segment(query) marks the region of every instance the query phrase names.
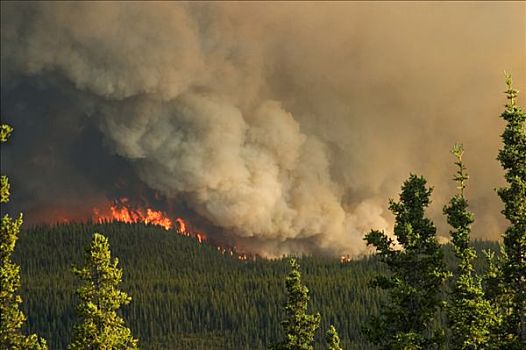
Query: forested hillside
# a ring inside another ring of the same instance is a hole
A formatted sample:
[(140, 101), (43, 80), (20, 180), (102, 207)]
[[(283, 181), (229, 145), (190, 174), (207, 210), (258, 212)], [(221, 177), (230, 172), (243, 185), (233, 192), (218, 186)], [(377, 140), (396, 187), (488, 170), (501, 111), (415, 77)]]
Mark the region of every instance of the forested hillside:
[[(15, 259), (21, 266), (23, 307), (28, 319), (30, 330), (46, 338), (50, 349), (64, 349), (70, 341), (74, 319), (75, 291), (79, 283), (71, 271), (71, 264), (79, 265), (93, 232), (103, 232), (109, 239), (113, 256), (118, 257), (120, 266), (124, 269), (123, 289), (133, 297), (130, 305), (123, 307), (123, 315), (143, 349), (263, 349), (278, 339), (281, 331), (280, 321), (283, 317), (282, 305), (286, 302), (284, 279), (289, 270), (285, 260), (272, 261), (261, 259), (242, 261), (229, 254), (223, 254), (214, 247), (160, 228), (150, 226), (114, 223), (110, 224), (75, 224), (36, 227), (24, 230), (17, 245)], [(380, 292), (368, 287), (368, 283), (382, 267), (374, 259), (364, 259), (342, 264), (337, 258), (305, 257), (299, 260), (304, 282), (310, 290), (311, 302), (310, 311), (321, 313), (321, 325), (316, 343), (319, 350), (324, 344), (324, 334), (331, 323), (338, 329), (344, 349), (375, 349), (367, 343), (359, 332), (367, 317), (378, 312)], [(497, 245), (480, 242), (476, 244), (477, 250)], [(449, 266), (456, 265), (449, 252), (446, 256)]]

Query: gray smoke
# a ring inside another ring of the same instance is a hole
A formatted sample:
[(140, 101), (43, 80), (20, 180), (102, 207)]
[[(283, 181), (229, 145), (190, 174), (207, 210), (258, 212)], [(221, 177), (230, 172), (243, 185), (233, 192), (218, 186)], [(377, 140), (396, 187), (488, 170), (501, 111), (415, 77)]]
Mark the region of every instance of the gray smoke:
[[(68, 169), (52, 175), (72, 179), (67, 204), (86, 191), (96, 200), (109, 189), (114, 173), (126, 171), (171, 202), (183, 202), (194, 213), (214, 227), (218, 227), (243, 248), (273, 257), (284, 253), (364, 253), (363, 234), (372, 228), (388, 229), (392, 220), (386, 209), (387, 197), (394, 197), (410, 171), (424, 174), (436, 189), (431, 212), (440, 225), (442, 236), (448, 234), (439, 213), (456, 186), (449, 180), (454, 169), (448, 151), (457, 140), (465, 143), (467, 164), (472, 176), (468, 193), (478, 218), (475, 238), (496, 238), (505, 225), (499, 215), (500, 205), (493, 189), (503, 183), (496, 157), (502, 125), (498, 118), (503, 102), (502, 70), (512, 70), (518, 86), (525, 82), (525, 3), (320, 3), (296, 4), (244, 3), (1, 3), (2, 107), (16, 118), (18, 113), (54, 124), (69, 119), (62, 131), (68, 142), (61, 140), (56, 147), (80, 148), (82, 155), (98, 153), (104, 180), (84, 174), (86, 157), (63, 157), (54, 150), (47, 153)], [(51, 109), (49, 100), (39, 102), (47, 108), (28, 112), (36, 91), (50, 93), (58, 107)], [(46, 186), (45, 178), (29, 181), (37, 188)], [(80, 147), (77, 134), (86, 135)], [(10, 161), (16, 165), (15, 147)], [(21, 187), (25, 176), (19, 174)]]

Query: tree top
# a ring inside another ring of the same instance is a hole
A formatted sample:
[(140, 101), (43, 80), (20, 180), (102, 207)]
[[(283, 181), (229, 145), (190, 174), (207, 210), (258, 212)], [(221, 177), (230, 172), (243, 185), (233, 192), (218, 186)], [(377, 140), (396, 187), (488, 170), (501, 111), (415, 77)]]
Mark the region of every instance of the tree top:
[(515, 100), (517, 97), (519, 92), (520, 91), (513, 88), (513, 82), (511, 73), (507, 73), (506, 71), (504, 72), (505, 78), (505, 82), (507, 86), (507, 90), (503, 92), (507, 95), (507, 99), (509, 100), (509, 104), (507, 104), (508, 107), (512, 107), (515, 106)]

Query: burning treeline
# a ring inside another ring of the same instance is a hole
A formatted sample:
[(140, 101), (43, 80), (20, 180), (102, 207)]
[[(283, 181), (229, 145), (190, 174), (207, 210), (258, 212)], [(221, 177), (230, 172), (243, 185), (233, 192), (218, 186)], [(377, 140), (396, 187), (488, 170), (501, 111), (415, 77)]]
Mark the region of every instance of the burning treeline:
[[(129, 206), (129, 199), (125, 197), (115, 201), (115, 203), (104, 210), (97, 208), (93, 209), (93, 220), (98, 223), (115, 221), (127, 223), (142, 223), (160, 226), (167, 230), (168, 230), (174, 227), (173, 221), (163, 212), (149, 208), (144, 209), (140, 208), (133, 208)], [(177, 231), (181, 233), (186, 233), (186, 226), (182, 218), (177, 218), (175, 223), (178, 223)]]
[(158, 226), (163, 228), (168, 231), (174, 230), (179, 235), (195, 238), (199, 244), (205, 243), (214, 246), (223, 254), (228, 254), (236, 257), (240, 260), (256, 259), (256, 255), (247, 253), (242, 253), (234, 246), (227, 246), (214, 240), (209, 240), (204, 232), (193, 229), (191, 224), (187, 223), (183, 218), (178, 217), (173, 220), (165, 212), (148, 207), (142, 208), (132, 204), (128, 198), (123, 197), (104, 207), (94, 207), (92, 221), (98, 223), (122, 222), (131, 224), (136, 223)]
[[(461, 3), (445, 7), (437, 3), (331, 3), (327, 4), (191, 3), (1, 3), (2, 115), (12, 119), (20, 146), (2, 150), (2, 166), (10, 169), (18, 197), (13, 200), (31, 221), (87, 216), (107, 198), (135, 198), (130, 188), (117, 197), (109, 196), (117, 177), (132, 178), (148, 191), (161, 193), (169, 203), (182, 206), (198, 227), (209, 225), (228, 234), (228, 242), (269, 257), (291, 253), (360, 255), (366, 251), (362, 237), (370, 228), (390, 229), (385, 197), (395, 197), (400, 183), (410, 171), (422, 172), (436, 188), (432, 215), (445, 227), (440, 210), (453, 190), (446, 167), (449, 146), (461, 138), (472, 156), (473, 206), (477, 216), (476, 238), (496, 238), (504, 226), (497, 218), (498, 199), (492, 191), (501, 181), (494, 151), (498, 148), (498, 105), (493, 87), (500, 86), (502, 66), (512, 70), (518, 79), (524, 77), (523, 3)], [(104, 218), (172, 225), (156, 209), (124, 210), (119, 202), (112, 213), (110, 206), (98, 208)], [(501, 18), (502, 36), (486, 25), (488, 16)], [(471, 25), (466, 31), (466, 13)]]

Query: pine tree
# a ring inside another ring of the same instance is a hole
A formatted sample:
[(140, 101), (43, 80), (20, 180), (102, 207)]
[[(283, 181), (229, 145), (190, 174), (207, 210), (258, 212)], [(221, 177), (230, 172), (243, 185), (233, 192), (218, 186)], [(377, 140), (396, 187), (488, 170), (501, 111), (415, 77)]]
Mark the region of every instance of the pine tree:
[(328, 350), (342, 350), (340, 343), (340, 339), (336, 330), (334, 326), (331, 325), (328, 330), (326, 334), (326, 341), (328, 345)]
[(95, 233), (87, 250), (86, 264), (82, 267), (72, 269), (85, 283), (77, 291), (81, 303), (77, 306), (77, 314), (80, 319), (80, 323), (74, 327), (72, 342), (68, 349), (75, 350), (99, 349), (112, 350), (137, 349), (138, 340), (134, 339), (129, 328), (125, 327), (124, 320), (116, 313), (121, 305), (129, 304), (131, 297), (118, 289), (122, 276), (122, 269), (118, 268), (118, 259), (111, 259), (108, 239), (101, 234)]
[[(7, 176), (3, 175), (1, 175), (0, 180), (0, 203), (7, 203), (9, 200), (10, 191), (10, 187)], [(5, 124), (1, 124), (0, 127), (0, 142), (2, 143), (6, 142), (13, 130), (10, 126)]]
[(503, 282), (503, 277), (501, 268), (502, 264), (506, 259), (506, 253), (503, 245), (499, 242), (500, 254), (496, 254), (493, 250), (483, 250), (488, 266), (483, 277), (483, 287), (485, 298), (490, 304), (492, 308), (493, 320), (489, 327), (490, 333), (486, 348), (494, 350), (500, 350), (503, 344), (507, 342), (507, 336), (503, 326), (504, 310), (507, 309), (510, 302), (506, 291), (506, 287)]
[[(1, 220), (0, 235), (0, 315), (1, 319), (0, 328), (0, 348), (17, 350), (22, 349), (47, 349), (45, 340), (34, 334), (27, 336), (22, 334), (21, 329), (26, 319), (19, 307), (22, 302), (22, 298), (17, 293), (21, 285), (20, 278), (20, 267), (12, 262), (11, 257), (15, 247), (23, 220), (21, 213), (17, 219), (12, 219), (6, 213)], [(0, 203), (5, 203), (9, 201), (10, 189), (8, 178), (2, 174), (0, 183), (1, 187), (0, 195)], [(7, 125), (1, 125), (0, 130), (0, 142), (6, 142), (13, 129)]]
[(485, 299), (480, 277), (474, 276), (474, 270), (472, 262), (476, 257), (476, 252), (470, 245), (470, 239), (471, 225), (474, 221), (474, 216), (468, 209), (468, 203), (464, 196), (465, 183), (469, 178), (462, 159), (463, 153), (463, 145), (455, 145), (452, 151), (457, 160), (455, 163), (458, 169), (454, 178), (458, 185), (459, 192), (454, 196), (443, 210), (448, 222), (454, 229), (450, 232), (452, 239), (454, 253), (459, 261), (458, 272), (450, 298), (450, 302), (447, 309), (448, 321), (452, 333), (451, 342), (451, 348), (455, 350), (485, 349), (489, 341), (490, 331), (496, 320), (490, 303)]
[(503, 147), (499, 152), (498, 158), (505, 172), (505, 176), (508, 186), (499, 189), (498, 194), (505, 205), (502, 212), (511, 224), (504, 233), (503, 238), (504, 253), (500, 258), (500, 274), (502, 278), (502, 286), (501, 291), (505, 295), (499, 299), (509, 302), (499, 306), (503, 313), (502, 333), (505, 334), (502, 346), (508, 349), (526, 349), (526, 133), (525, 128), (526, 112), (514, 102), (519, 92), (513, 88), (511, 75), (506, 74), (507, 91), (505, 91), (508, 101), (501, 116), (507, 124), (502, 135)]
[(365, 236), (366, 243), (375, 247), (380, 258), (386, 264), (391, 274), (376, 277), (372, 285), (388, 291), (388, 301), (383, 306), (379, 315), (371, 319), (369, 326), (365, 328), (365, 333), (369, 340), (384, 349), (427, 349), (438, 347), (443, 341), (443, 334), (433, 329), (432, 325), (436, 315), (442, 304), (440, 289), (448, 275), (443, 260), (443, 252), (436, 238), (436, 229), (431, 220), (425, 217), (425, 209), (430, 203), (431, 189), (426, 188), (426, 179), (412, 174), (403, 184), (399, 202), (390, 201), (389, 208), (395, 216), (394, 234), (398, 245), (383, 232), (373, 230)]
[(319, 313), (312, 315), (307, 314), (308, 303), (309, 301), (308, 288), (301, 283), (301, 275), (299, 269), (299, 265), (295, 259), (291, 258), (289, 262), (291, 271), (286, 279), (286, 287), (288, 294), (288, 301), (284, 308), (288, 318), (281, 322), (285, 333), (285, 340), (273, 346), (272, 349), (277, 350), (313, 350), (313, 345), (314, 337), (320, 323), (320, 317)]

